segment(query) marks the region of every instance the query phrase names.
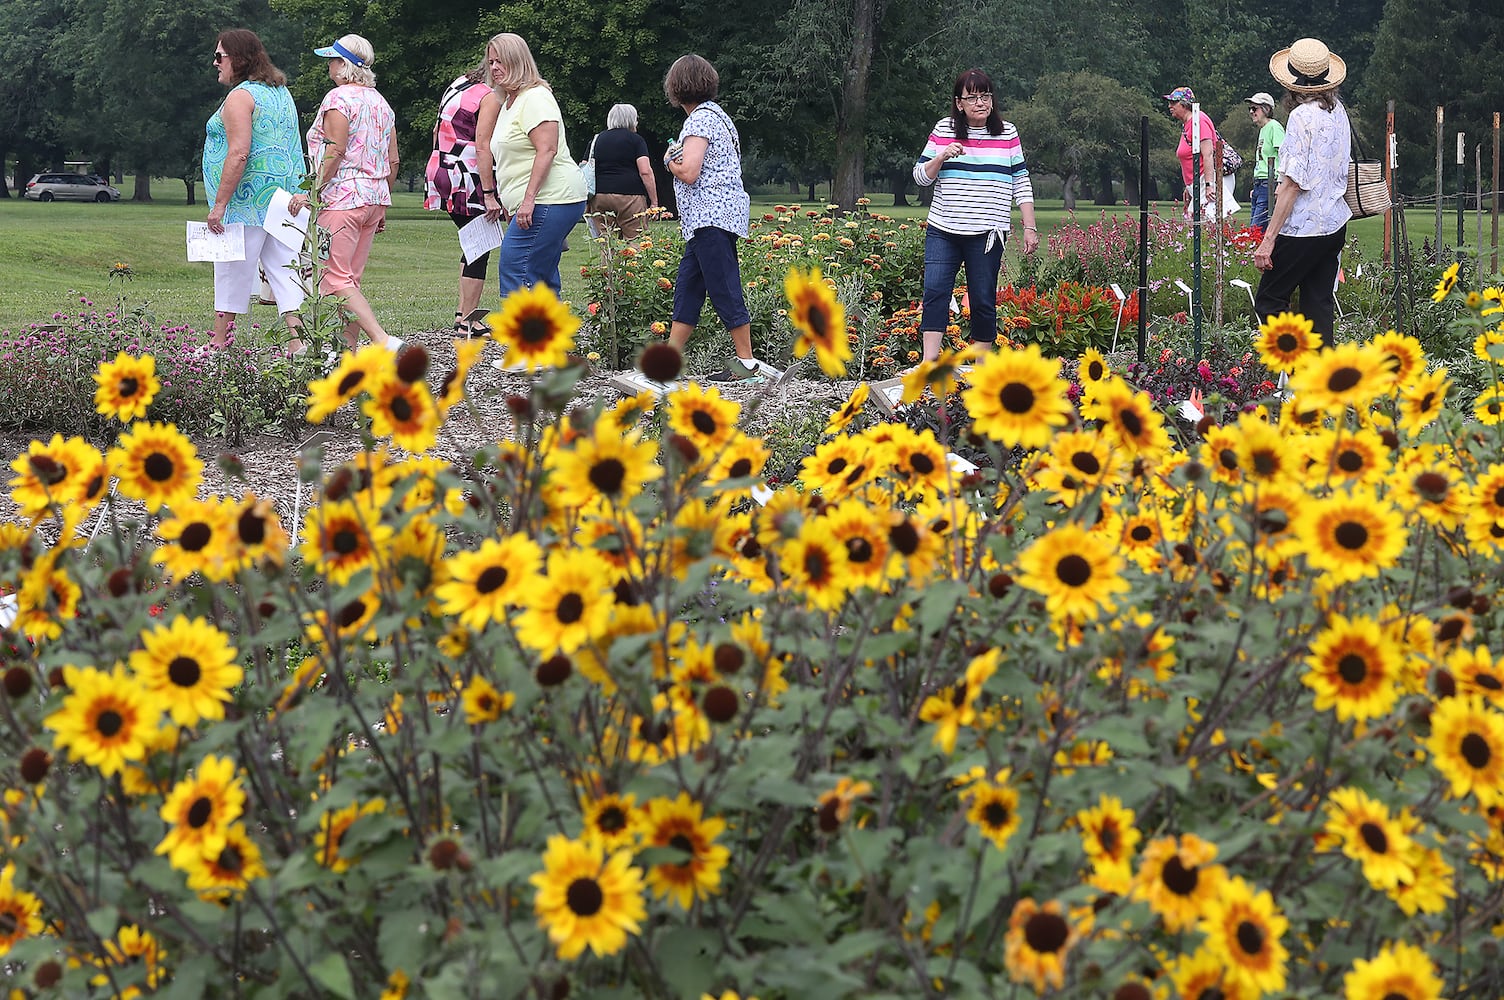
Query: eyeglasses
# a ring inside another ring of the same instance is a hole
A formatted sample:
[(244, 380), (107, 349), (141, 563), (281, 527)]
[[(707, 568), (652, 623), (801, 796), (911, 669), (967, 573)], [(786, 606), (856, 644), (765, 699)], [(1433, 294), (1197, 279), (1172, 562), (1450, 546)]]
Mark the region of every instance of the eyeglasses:
[(1261, 111), (1262, 109), (1258, 107), (1250, 107), (1248, 110), (1250, 115), (1255, 115)]
[(993, 98), (991, 94), (975, 94), (973, 95), (964, 95), (958, 99), (961, 102), (976, 105), (992, 103)]
[(227, 54), (220, 52), (215, 52), (213, 58), (214, 64), (219, 65), (224, 60), (228, 58)]

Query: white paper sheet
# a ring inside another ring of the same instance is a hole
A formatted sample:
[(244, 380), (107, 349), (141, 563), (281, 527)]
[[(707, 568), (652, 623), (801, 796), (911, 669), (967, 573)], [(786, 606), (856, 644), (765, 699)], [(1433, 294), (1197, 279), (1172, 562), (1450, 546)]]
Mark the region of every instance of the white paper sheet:
[(305, 241), (310, 212), (306, 207), (296, 215), (289, 213), (289, 203), (293, 195), (285, 190), (280, 188), (275, 191), (269, 204), (264, 226), (269, 235), (288, 248), (296, 251), (301, 249)]
[(501, 246), (504, 238), (504, 229), (499, 221), (491, 221), (484, 215), (479, 215), (458, 230), (464, 260), (468, 263), (478, 259), (486, 253)]
[(207, 223), (188, 221), (186, 227), (187, 260), (192, 261), (206, 261), (221, 262), (245, 260), (243, 225), (238, 223), (225, 224), (223, 233), (216, 234), (210, 231)]

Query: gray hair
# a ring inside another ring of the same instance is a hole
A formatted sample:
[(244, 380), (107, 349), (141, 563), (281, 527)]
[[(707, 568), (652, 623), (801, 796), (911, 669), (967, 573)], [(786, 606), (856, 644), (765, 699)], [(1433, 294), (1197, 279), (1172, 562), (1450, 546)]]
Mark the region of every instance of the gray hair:
[(335, 72), (335, 79), (340, 84), (352, 84), (371, 87), (375, 87), (376, 77), (370, 66), (374, 60), (374, 49), (364, 37), (354, 34), (347, 34), (338, 39), (338, 44), (364, 61), (365, 66), (357, 66), (340, 56), (341, 65)]
[(639, 119), (637, 109), (631, 104), (620, 103), (613, 106), (608, 113), (606, 119), (606, 125), (608, 129), (626, 129), (636, 131)]

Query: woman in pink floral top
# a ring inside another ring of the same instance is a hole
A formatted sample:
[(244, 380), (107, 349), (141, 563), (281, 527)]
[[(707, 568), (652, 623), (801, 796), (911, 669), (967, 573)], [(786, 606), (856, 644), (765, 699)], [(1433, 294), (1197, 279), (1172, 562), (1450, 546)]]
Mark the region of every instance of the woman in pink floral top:
[[(354, 319), (344, 327), (344, 339), (352, 348), (358, 344), (357, 329), (363, 330), (373, 342), (398, 351), (404, 342), (384, 332), (359, 286), (375, 234), (384, 229), (386, 209), (391, 203), (390, 182), (396, 175), (399, 160), (393, 110), (375, 88), (375, 76), (369, 68), (375, 57), (369, 41), (353, 33), (314, 53), (329, 58), (329, 76), (336, 86), (326, 95), (307, 134), (308, 152), (320, 198), (318, 224), (330, 233), (330, 255), (319, 287), (322, 294), (340, 299)], [(308, 202), (307, 195), (298, 195), (290, 206), (295, 213)]]

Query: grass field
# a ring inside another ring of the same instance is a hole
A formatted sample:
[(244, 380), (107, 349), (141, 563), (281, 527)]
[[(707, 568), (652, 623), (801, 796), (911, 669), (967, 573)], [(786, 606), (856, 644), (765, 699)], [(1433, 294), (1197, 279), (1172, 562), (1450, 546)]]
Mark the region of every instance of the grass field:
[[(0, 330), (15, 330), (77, 305), (82, 295), (101, 308), (113, 308), (122, 295), (127, 309), (146, 301), (159, 322), (205, 329), (212, 323), (212, 265), (184, 260), (184, 221), (203, 219), (205, 205), (185, 206), (181, 181), (158, 180), (153, 184), (154, 203), (39, 203), (16, 199), (0, 201)], [(454, 227), (446, 215), (421, 209), (421, 193), (398, 192), (386, 233), (377, 239), (365, 277), (365, 289), (385, 327), (394, 333), (449, 327), (455, 306), (458, 250)], [(566, 298), (579, 302), (584, 291), (578, 270), (591, 258), (584, 227), (577, 229), (562, 267)], [(1382, 236), (1381, 221), (1371, 218), (1352, 224), (1370, 257), (1378, 257)], [(1070, 217), (1059, 202), (1039, 202), (1036, 211), (1042, 236)], [(891, 196), (878, 194), (871, 210), (906, 218), (923, 218), (924, 207), (891, 208)], [(129, 264), (135, 276), (130, 282), (109, 283), (109, 271), (117, 261)], [(266, 326), (277, 322), (273, 308), (257, 306), (252, 320)], [(1084, 222), (1095, 220), (1103, 209), (1083, 204), (1076, 215)], [(754, 214), (780, 201), (775, 196), (755, 197)], [(1120, 205), (1111, 211), (1126, 215), (1130, 210)]]

